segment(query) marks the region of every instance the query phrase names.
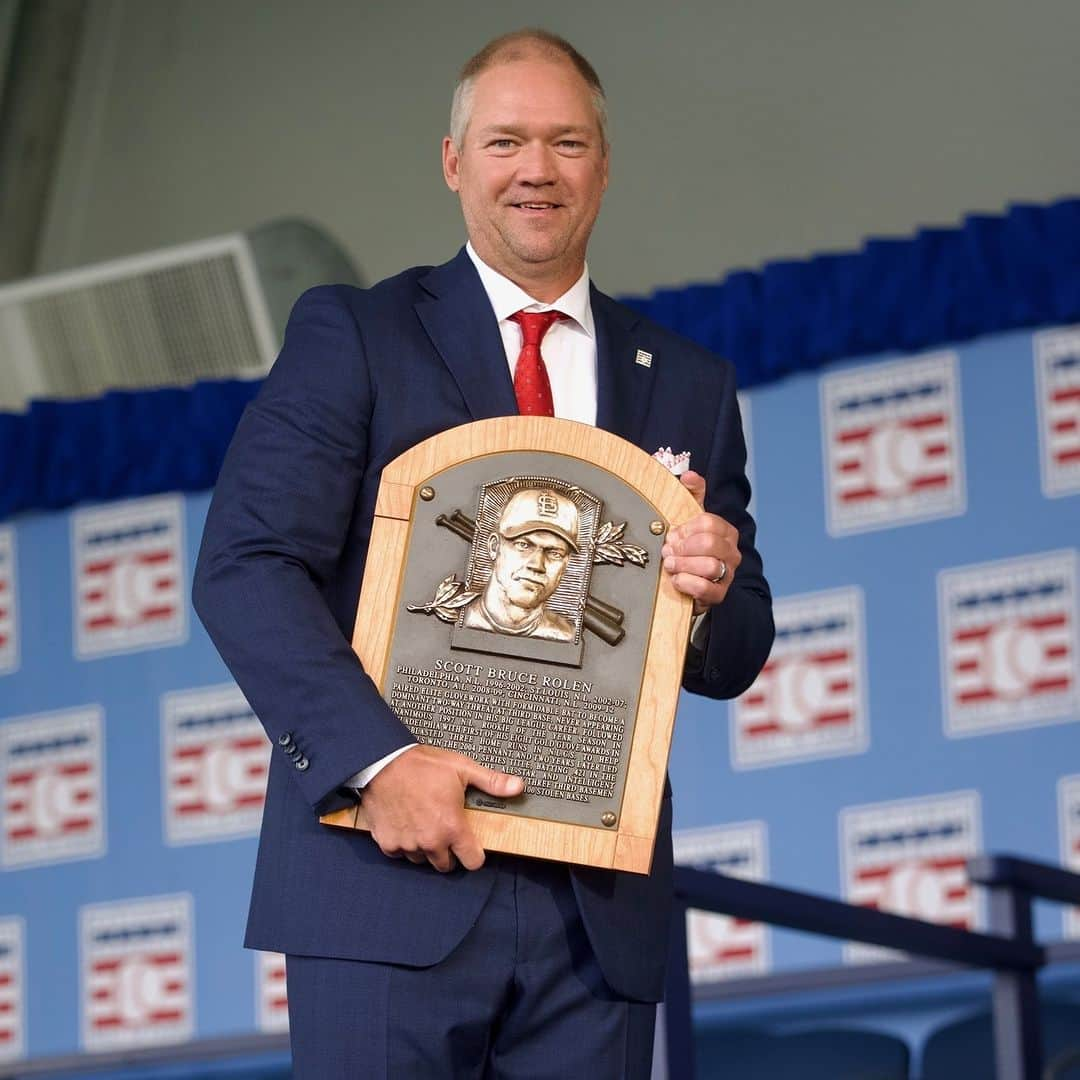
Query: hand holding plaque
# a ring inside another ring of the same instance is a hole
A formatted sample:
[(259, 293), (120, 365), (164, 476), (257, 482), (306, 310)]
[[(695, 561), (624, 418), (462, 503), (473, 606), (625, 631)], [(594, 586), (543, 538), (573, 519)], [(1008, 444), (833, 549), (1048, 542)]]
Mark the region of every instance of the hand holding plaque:
[(363, 791), (364, 817), (381, 852), (391, 858), (404, 858), (416, 864), (428, 863), (439, 872), (447, 872), (459, 864), (468, 870), (478, 869), (485, 860), (484, 850), (470, 828), (464, 808), (463, 794), (469, 786), (499, 799), (511, 799), (523, 793), (523, 779), (491, 769), (462, 754), (431, 745), (417, 745), (387, 764)]
[[(464, 814), (484, 848), (647, 873), (651, 858), (692, 604), (661, 572), (660, 552), (667, 529), (693, 517), (700, 508), (680, 482), (640, 449), (607, 432), (560, 419), (508, 417), (466, 425), (425, 440), (384, 469), (352, 644), (388, 702), (421, 743), (446, 748), (525, 779), (525, 793), (512, 799), (469, 788)], [(328, 824), (365, 828), (363, 807), (322, 818)]]

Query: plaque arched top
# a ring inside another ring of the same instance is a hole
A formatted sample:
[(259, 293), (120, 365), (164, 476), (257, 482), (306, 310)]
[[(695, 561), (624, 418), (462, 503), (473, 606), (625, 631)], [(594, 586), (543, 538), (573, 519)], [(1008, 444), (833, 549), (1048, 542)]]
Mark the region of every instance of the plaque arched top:
[[(432, 613), (431, 606), (415, 604), (432, 594), (423, 589), (456, 580), (444, 576), (451, 563), (425, 566), (423, 588), (404, 594), (409, 562), (426, 558), (422, 544), (413, 552), (413, 531), (420, 520), (429, 534), (435, 530), (452, 469), (465, 465), (472, 483), (488, 464), (482, 460), (506, 453), (520, 456), (552, 454), (577, 460), (609, 474), (646, 505), (635, 507), (635, 539), (648, 544), (653, 556), (627, 571), (642, 605), (628, 615), (639, 651), (629, 670), (620, 672), (603, 658), (588, 660), (591, 643), (571, 666), (551, 667), (560, 661), (548, 652), (477, 650), (465, 642), (458, 657), (511, 657), (493, 661), (552, 679), (552, 684), (602, 670), (614, 682), (602, 700), (615, 701), (623, 684), (638, 692), (623, 695), (633, 708), (621, 801), (599, 820), (517, 815), (511, 806), (465, 808), (466, 820), (484, 849), (645, 874), (651, 864), (693, 604), (690, 597), (676, 590), (659, 557), (664, 533), (700, 512), (695, 499), (669, 471), (649, 455), (617, 435), (575, 422), (553, 418), (512, 416), (475, 421), (432, 436), (399, 456), (383, 469), (353, 634), (353, 649), (384, 697), (393, 705), (394, 679), (401, 674), (405, 686), (427, 662), (450, 657), (450, 630), (438, 631), (442, 615), (417, 637), (418, 622), (402, 626), (402, 639), (412, 642), (407, 663), (396, 665), (391, 661), (401, 620), (419, 620)], [(353, 829), (368, 828), (362, 805), (322, 817), (323, 823)], [(605, 608), (621, 627), (622, 610), (589, 593), (583, 598), (586, 616), (602, 623)], [(468, 662), (477, 686), (500, 686), (494, 665), (484, 676), (485, 664)], [(596, 650), (617, 647), (623, 636), (605, 637), (593, 624), (585, 624), (597, 636)], [(537, 638), (537, 649), (559, 642)], [(591, 693), (574, 683), (573, 693)]]
[(682, 483), (654, 458), (622, 437), (586, 424), (551, 417), (507, 416), (467, 423), (432, 436), (399, 455), (383, 471), (375, 515), (403, 519), (409, 518), (416, 488), (448, 468), (481, 456), (510, 451), (534, 451), (555, 453), (583, 459), (615, 475), (646, 499), (670, 527), (678, 525), (696, 515), (701, 509)]

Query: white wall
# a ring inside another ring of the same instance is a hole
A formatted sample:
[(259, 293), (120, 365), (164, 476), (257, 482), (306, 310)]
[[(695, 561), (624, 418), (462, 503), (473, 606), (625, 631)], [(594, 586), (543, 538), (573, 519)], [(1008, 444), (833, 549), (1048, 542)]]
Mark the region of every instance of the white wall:
[[(595, 3), (547, 0), (541, 23), (567, 35), (593, 60), (608, 88), (613, 118), (613, 177), (589, 261), (600, 285), (617, 293), (719, 277), (727, 270), (785, 256), (856, 247), (868, 235), (905, 233), (922, 224), (953, 224), (965, 211), (998, 211), (1013, 200), (1045, 201), (1080, 190), (1080, 61), (1080, 3), (1049, 0), (721, 0), (663, 4), (658, 0)], [(456, 69), (488, 36), (537, 21), (538, 6), (521, 0), (395, 3), (268, 0), (94, 0), (82, 69), (38, 266), (45, 271), (240, 228), (283, 215), (302, 215), (324, 224), (346, 245), (368, 280), (451, 256), (463, 237), (454, 198), (441, 183), (438, 152)]]

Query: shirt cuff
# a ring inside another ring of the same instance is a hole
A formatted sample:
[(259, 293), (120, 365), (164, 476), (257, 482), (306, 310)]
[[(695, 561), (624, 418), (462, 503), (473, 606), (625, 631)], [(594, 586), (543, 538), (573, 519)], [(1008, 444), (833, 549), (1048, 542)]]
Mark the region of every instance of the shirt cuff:
[(709, 624), (707, 620), (708, 611), (694, 617), (692, 621), (684, 660), (683, 673), (684, 678), (700, 676), (703, 669), (709, 637)]
[(342, 786), (361, 790), (371, 782), (375, 776), (400, 755), (413, 748), (419, 744), (413, 743), (401, 747), (391, 752), (345, 780)]

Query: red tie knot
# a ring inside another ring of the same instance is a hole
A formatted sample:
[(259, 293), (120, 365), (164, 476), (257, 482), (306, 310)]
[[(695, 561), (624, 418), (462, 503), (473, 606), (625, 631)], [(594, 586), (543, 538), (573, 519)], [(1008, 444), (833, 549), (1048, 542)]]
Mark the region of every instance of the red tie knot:
[(539, 346), (544, 336), (550, 327), (563, 316), (558, 312), (553, 310), (545, 312), (536, 312), (518, 311), (509, 317), (522, 328), (523, 340), (523, 345), (532, 345)]

